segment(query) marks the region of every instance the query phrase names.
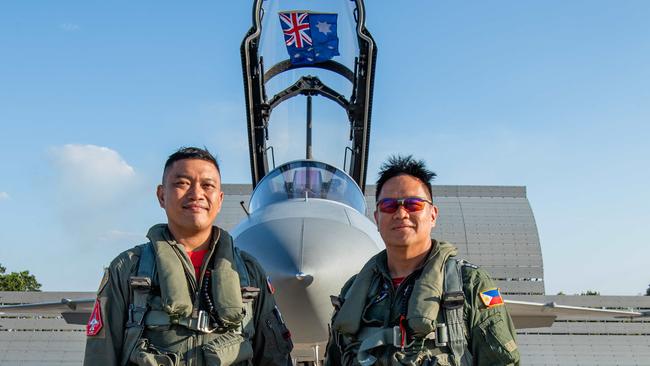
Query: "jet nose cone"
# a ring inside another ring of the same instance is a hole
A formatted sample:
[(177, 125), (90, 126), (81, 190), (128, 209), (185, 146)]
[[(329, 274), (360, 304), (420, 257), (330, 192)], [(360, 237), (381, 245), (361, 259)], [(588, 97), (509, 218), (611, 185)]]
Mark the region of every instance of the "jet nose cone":
[(242, 249), (254, 254), (272, 280), (276, 290), (275, 297), (279, 307), (288, 315), (287, 322), (290, 329), (294, 330), (294, 343), (312, 344), (326, 340), (329, 324), (333, 309), (328, 299), (329, 295), (338, 294), (344, 283), (363, 266), (366, 261), (379, 250), (380, 241), (376, 228), (362, 215), (345, 205), (323, 200), (306, 201), (289, 201), (272, 205), (265, 210), (253, 215), (236, 230), (235, 244)]
[(308, 286), (312, 283), (314, 279), (312, 275), (304, 273), (305, 272), (298, 272), (297, 274), (296, 272), (295, 278), (300, 281), (305, 283), (306, 286)]

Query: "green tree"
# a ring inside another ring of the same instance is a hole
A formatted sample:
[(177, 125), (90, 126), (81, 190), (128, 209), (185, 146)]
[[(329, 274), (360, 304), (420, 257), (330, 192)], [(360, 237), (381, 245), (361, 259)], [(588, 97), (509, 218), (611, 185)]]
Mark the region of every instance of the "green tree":
[(34, 275), (30, 275), (29, 271), (13, 272), (5, 275), (6, 268), (0, 264), (0, 291), (40, 291), (41, 284), (37, 281)]
[(584, 296), (600, 296), (600, 293), (598, 291), (592, 290), (588, 290), (585, 292), (583, 292), (579, 295)]
[(650, 284), (648, 288), (646, 291), (645, 296), (650, 296)]

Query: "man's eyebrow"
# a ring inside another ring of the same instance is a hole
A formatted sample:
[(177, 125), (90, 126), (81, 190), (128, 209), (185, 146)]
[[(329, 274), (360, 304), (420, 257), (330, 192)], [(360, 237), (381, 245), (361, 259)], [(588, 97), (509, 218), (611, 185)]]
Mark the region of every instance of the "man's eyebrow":
[(191, 180), (191, 177), (188, 175), (180, 174), (178, 174), (174, 176), (174, 179), (186, 179)]

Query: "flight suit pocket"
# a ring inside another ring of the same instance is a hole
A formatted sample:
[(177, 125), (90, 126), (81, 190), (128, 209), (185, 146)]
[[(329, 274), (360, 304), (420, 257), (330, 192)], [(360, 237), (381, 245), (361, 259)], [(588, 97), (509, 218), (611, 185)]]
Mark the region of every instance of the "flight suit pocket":
[(362, 314), (362, 319), (365, 324), (370, 325), (383, 326), (387, 317), (390, 312), (390, 308), (388, 292), (384, 291), (373, 297), (367, 304), (364, 308)]
[(509, 364), (517, 362), (519, 359), (519, 353), (517, 345), (512, 337), (504, 320), (499, 316), (491, 316), (484, 320), (479, 326), (489, 349), (491, 355), (497, 360), (505, 364)]
[(232, 365), (243, 362), (248, 361), (249, 365), (253, 357), (253, 351), (251, 343), (240, 334), (232, 332), (228, 332), (220, 335), (202, 346), (205, 362), (207, 366), (221, 366)]
[(271, 312), (265, 315), (262, 319), (262, 331), (267, 342), (275, 346), (272, 348), (279, 351), (278, 353), (284, 360), (294, 347), (290, 337), (290, 333), (285, 324), (281, 320), (279, 313), (276, 308)]

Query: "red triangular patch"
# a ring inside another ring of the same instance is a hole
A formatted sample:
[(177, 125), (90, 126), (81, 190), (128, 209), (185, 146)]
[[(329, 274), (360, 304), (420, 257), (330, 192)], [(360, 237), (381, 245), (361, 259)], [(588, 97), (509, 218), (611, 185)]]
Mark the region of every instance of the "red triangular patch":
[(93, 336), (97, 335), (102, 328), (103, 324), (101, 313), (101, 307), (99, 299), (97, 299), (94, 305), (94, 307), (90, 317), (86, 326), (86, 332), (87, 336)]

